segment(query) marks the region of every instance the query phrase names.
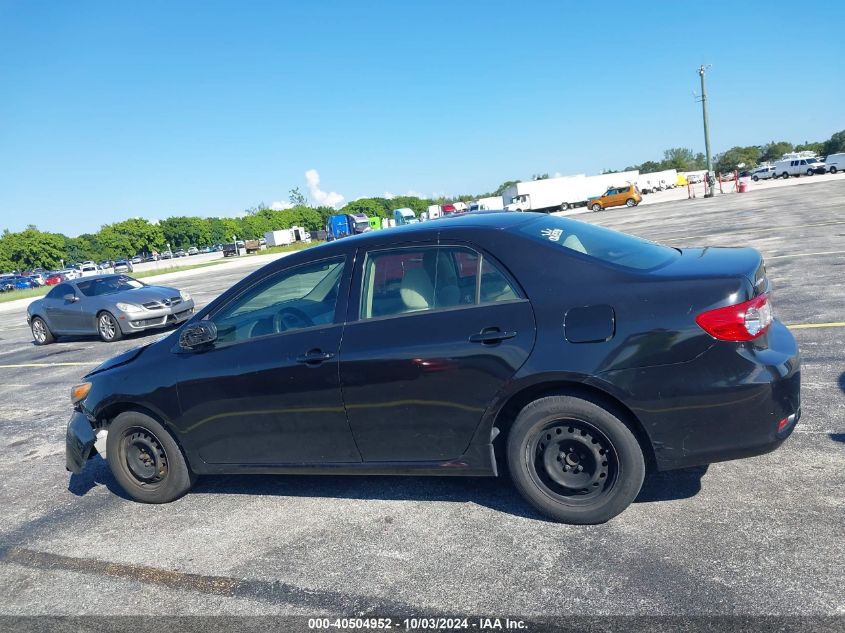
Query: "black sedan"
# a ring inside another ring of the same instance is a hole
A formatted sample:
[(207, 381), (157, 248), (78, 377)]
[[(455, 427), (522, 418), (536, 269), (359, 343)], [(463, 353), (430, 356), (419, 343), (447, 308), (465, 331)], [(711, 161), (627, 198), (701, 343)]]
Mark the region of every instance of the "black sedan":
[(217, 298), (171, 336), (108, 360), (72, 389), (73, 413), (67, 430), (67, 468), (78, 473), (94, 452), (95, 435), (106, 431), (105, 454), (115, 477), (131, 496), (143, 502), (168, 502), (187, 492), (198, 475), (214, 473), (296, 473), (494, 476), (507, 467), (518, 489), (541, 513), (568, 523), (594, 523), (609, 520), (635, 500), (647, 469), (666, 470), (761, 454), (776, 448), (792, 431), (800, 415), (799, 353), (793, 336), (772, 314), (768, 281), (760, 253), (750, 248), (674, 249), (571, 219), (528, 213), (465, 216), (365, 234), (298, 252), (256, 271)]

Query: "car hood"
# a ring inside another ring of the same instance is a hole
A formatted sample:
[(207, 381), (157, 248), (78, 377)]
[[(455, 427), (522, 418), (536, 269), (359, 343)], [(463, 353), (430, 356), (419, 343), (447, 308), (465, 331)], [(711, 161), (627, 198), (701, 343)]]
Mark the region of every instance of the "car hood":
[(128, 363), (134, 360), (152, 343), (150, 343), (130, 349), (107, 360), (85, 375), (86, 378)]
[(130, 302), (136, 304), (141, 304), (153, 301), (158, 301), (180, 297), (180, 291), (174, 288), (159, 286), (146, 286), (144, 287), (127, 290), (112, 294), (102, 296), (111, 298), (115, 301), (121, 301)]

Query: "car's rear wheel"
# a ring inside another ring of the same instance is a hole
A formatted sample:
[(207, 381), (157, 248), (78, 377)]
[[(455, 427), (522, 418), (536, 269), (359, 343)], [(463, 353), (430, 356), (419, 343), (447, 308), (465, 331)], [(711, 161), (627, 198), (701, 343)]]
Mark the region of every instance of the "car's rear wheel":
[(110, 313), (104, 311), (99, 314), (97, 318), (98, 333), (101, 339), (105, 342), (114, 342), (120, 340), (122, 337), (122, 332), (118, 323), (114, 316)]
[(532, 402), (520, 412), (509, 433), (507, 447), (509, 470), (517, 489), (537, 509), (548, 517), (565, 523), (582, 524), (602, 523), (616, 516), (631, 504), (639, 492), (645, 475), (645, 464), (642, 449), (630, 429), (613, 413), (593, 402), (572, 396), (550, 396)]
[(591, 208), (593, 212), (597, 212), (602, 211), (603, 208), (600, 204), (596, 203), (597, 204), (593, 204)]
[(755, 182), (759, 181), (759, 177), (755, 175), (756, 176), (752, 176), (752, 180)]
[(837, 173), (837, 167), (835, 166), (831, 166), (829, 169), (829, 173), (832, 174), (833, 174)]
[(626, 206), (628, 207), (632, 207), (636, 206), (637, 203), (635, 199), (631, 198), (630, 198), (626, 200)]
[(37, 345), (45, 345), (54, 342), (55, 338), (49, 329), (45, 321), (44, 321), (39, 317), (33, 317), (31, 321), (31, 327), (34, 343)]
[(179, 446), (167, 430), (157, 421), (151, 417), (137, 411), (129, 411), (119, 414), (109, 426), (106, 446), (107, 458), (111, 471), (122, 488), (135, 500), (146, 503), (167, 503), (185, 494), (195, 482), (196, 477), (191, 471)]

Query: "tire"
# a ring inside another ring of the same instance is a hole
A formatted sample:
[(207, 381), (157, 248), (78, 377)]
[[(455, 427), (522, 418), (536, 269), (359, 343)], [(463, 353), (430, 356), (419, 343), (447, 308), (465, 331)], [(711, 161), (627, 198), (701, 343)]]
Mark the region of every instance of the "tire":
[(759, 181), (759, 177), (755, 175), (756, 176), (752, 176), (752, 180), (755, 182), (757, 182)]
[(107, 461), (114, 476), (125, 492), (136, 501), (147, 503), (167, 503), (184, 495), (197, 479), (190, 469), (180, 448), (168, 431), (156, 420), (140, 412), (128, 411), (118, 415), (109, 426), (106, 444)]
[(117, 320), (110, 312), (104, 311), (97, 315), (97, 329), (101, 340), (108, 343), (115, 342), (124, 337)]
[(568, 203), (564, 202), (560, 204), (560, 211), (563, 211), (561, 212), (568, 210), (570, 205)]
[(788, 172), (783, 172), (782, 174), (782, 178), (786, 180), (787, 178), (788, 180), (789, 176)]
[(509, 433), (507, 444), (508, 468), (515, 485), (524, 498), (543, 514), (557, 521), (574, 524), (595, 524), (605, 522), (617, 515), (631, 504), (641, 489), (645, 473), (645, 463), (642, 449), (630, 429), (611, 412), (595, 403), (577, 397), (560, 395), (541, 398), (527, 405), (518, 415)]
[(807, 176), (813, 176), (815, 172), (811, 169), (808, 169), (806, 173)]
[(628, 200), (627, 198), (626, 203), (625, 203), (627, 207), (631, 208), (637, 205), (636, 199), (630, 198)]
[(591, 210), (594, 212), (599, 212), (603, 210), (603, 207), (599, 204), (597, 203), (592, 205)]
[(44, 345), (49, 344), (55, 341), (55, 337), (51, 332), (45, 321), (39, 317), (33, 317), (31, 321), (31, 329), (35, 345)]
[(829, 173), (832, 174), (833, 174), (837, 173), (837, 167), (835, 166), (831, 166), (829, 169)]

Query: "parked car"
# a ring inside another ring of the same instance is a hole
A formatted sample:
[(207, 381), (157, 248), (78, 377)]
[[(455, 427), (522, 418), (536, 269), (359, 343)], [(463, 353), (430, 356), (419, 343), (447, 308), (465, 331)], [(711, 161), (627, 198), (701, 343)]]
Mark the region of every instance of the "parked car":
[(175, 251), (174, 256), (178, 258), (185, 257), (187, 256), (186, 252), (182, 249), (177, 249), (179, 250)]
[(799, 176), (804, 175), (811, 176), (818, 173), (822, 174), (826, 172), (825, 163), (819, 162), (817, 158), (792, 158), (778, 161), (774, 163), (776, 177), (788, 178), (790, 176)]
[(630, 184), (622, 187), (611, 187), (600, 197), (590, 199), (589, 206), (592, 211), (601, 211), (607, 208), (622, 206), (634, 207), (642, 201), (642, 197), (636, 185)]
[(121, 339), (124, 335), (183, 322), (193, 313), (194, 303), (189, 293), (174, 288), (159, 286), (150, 286), (123, 274), (110, 274), (64, 282), (54, 286), (44, 298), (32, 302), (28, 307), (27, 318), (36, 346), (53, 342), (58, 335), (98, 334), (104, 342), (113, 342)]
[(199, 311), (178, 332), (104, 362), (72, 389), (73, 412), (67, 429), (66, 462), (69, 471), (80, 472), (91, 454), (96, 432), (105, 432), (108, 461), (115, 479), (134, 500), (165, 503), (187, 492), (197, 475), (215, 473), (370, 473), (493, 476), (506, 467), (520, 493), (541, 512), (557, 520), (581, 524), (606, 521), (626, 508), (640, 492), (647, 463), (661, 471), (760, 454), (778, 448), (801, 417), (798, 345), (789, 330), (772, 316), (770, 288), (761, 254), (752, 248), (674, 249), (572, 219), (533, 213), (464, 214), (447, 222), (421, 223), (393, 231), (376, 231), (294, 253), (257, 270)]
[(101, 270), (107, 270), (112, 268), (114, 264), (115, 263), (111, 260), (103, 260), (99, 262), (99, 266)]
[(134, 267), (131, 261), (125, 259), (114, 261), (113, 272), (116, 273), (127, 273), (134, 272)]
[(64, 276), (65, 278), (70, 279), (76, 279), (80, 277), (80, 271), (73, 267), (67, 267), (60, 271)]
[(33, 281), (37, 286), (44, 286), (47, 278), (44, 273), (39, 272), (37, 273), (32, 273), (28, 275), (29, 279)]
[(824, 162), (827, 172), (833, 174), (840, 172), (845, 171), (845, 153), (838, 153), (836, 154), (832, 154), (826, 157)]
[(751, 179), (756, 182), (762, 179), (770, 179), (775, 177), (775, 167), (771, 165), (767, 165), (756, 168), (751, 171)]
[(9, 275), (0, 276), (0, 292), (10, 292), (15, 290), (15, 285), (13, 280), (13, 276)]
[(53, 286), (67, 279), (63, 273), (59, 272), (50, 272), (47, 276), (44, 283), (48, 286)]
[(173, 253), (170, 251), (163, 251), (161, 254), (161, 260), (170, 259), (173, 257)]
[(93, 262), (85, 262), (80, 265), (79, 272), (79, 276), (82, 277), (91, 276), (95, 275), (100, 274), (101, 270), (97, 264)]
[(195, 247), (194, 248), (193, 246), (188, 248), (187, 253), (188, 256), (191, 256), (199, 254), (199, 250)]
[(28, 277), (20, 275), (11, 275), (0, 278), (0, 283), (5, 291), (24, 290), (39, 287), (38, 283)]

